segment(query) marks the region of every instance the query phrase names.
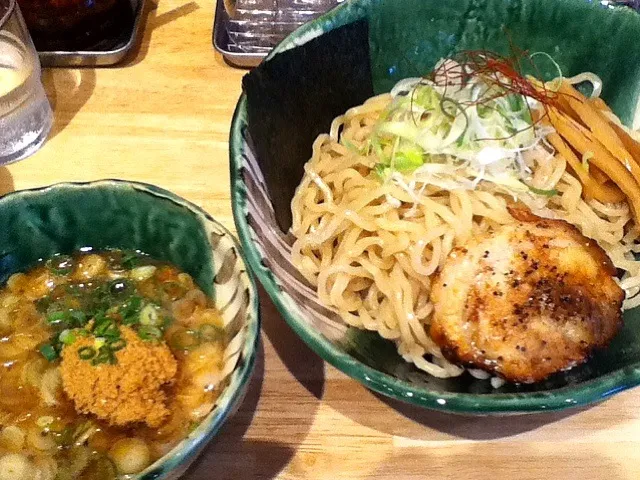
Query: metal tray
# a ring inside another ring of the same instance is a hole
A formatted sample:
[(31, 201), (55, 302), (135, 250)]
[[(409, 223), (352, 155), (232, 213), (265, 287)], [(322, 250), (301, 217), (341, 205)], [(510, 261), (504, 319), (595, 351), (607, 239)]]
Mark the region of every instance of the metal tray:
[(229, 20), (228, 14), (224, 6), (224, 0), (217, 0), (216, 7), (212, 39), (214, 47), (218, 52), (222, 54), (224, 59), (233, 66), (243, 68), (251, 68), (257, 66), (267, 55), (267, 53), (254, 53), (234, 52), (229, 49), (230, 42), (227, 28)]
[(136, 44), (139, 29), (144, 8), (145, 0), (130, 0), (134, 14), (134, 21), (130, 32), (127, 32), (122, 41), (113, 48), (102, 50), (72, 51), (38, 51), (42, 67), (51, 67), (110, 66), (120, 62)]

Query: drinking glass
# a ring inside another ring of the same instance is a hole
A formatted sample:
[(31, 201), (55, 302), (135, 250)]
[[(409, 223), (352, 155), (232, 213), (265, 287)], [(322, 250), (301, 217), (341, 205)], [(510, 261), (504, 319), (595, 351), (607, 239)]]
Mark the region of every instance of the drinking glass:
[(41, 70), (38, 57), (18, 7), (16, 0), (0, 0), (0, 165), (10, 163), (24, 158), (32, 154), (44, 143), (53, 123), (53, 115), (40, 78)]

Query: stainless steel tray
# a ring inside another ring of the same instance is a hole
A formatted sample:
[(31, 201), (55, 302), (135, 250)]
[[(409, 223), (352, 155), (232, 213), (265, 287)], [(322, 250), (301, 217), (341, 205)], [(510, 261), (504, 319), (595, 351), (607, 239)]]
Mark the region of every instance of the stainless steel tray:
[(213, 39), (214, 46), (232, 66), (249, 67), (255, 66), (284, 38), (303, 24), (316, 18), (344, 0), (217, 0)]
[(105, 50), (65, 51), (38, 51), (40, 60), (43, 67), (111, 66), (120, 62), (135, 45), (138, 37), (138, 32), (144, 10), (145, 0), (130, 0), (134, 14), (134, 20), (131, 31), (125, 36), (123, 41), (111, 49)]
[(234, 66), (242, 68), (251, 68), (256, 66), (267, 56), (268, 52), (260, 53), (249, 53), (232, 51), (229, 47), (230, 41), (227, 28), (229, 20), (229, 16), (224, 6), (224, 0), (217, 0), (216, 5), (213, 34), (212, 40), (215, 49), (222, 54), (224, 59), (229, 63)]

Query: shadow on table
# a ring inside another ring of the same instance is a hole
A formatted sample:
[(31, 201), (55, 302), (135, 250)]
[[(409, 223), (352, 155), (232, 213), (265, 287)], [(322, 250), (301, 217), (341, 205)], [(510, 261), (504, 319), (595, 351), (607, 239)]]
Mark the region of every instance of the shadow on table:
[(317, 399), (321, 399), (323, 395), (325, 380), (323, 359), (313, 352), (293, 331), (286, 323), (262, 287), (260, 285), (259, 290), (262, 309), (263, 329), (280, 358), (292, 375)]
[[(564, 419), (578, 413), (587, 411), (590, 407), (574, 408), (565, 411), (503, 417), (488, 417), (456, 415), (425, 409), (384, 396), (371, 391), (354, 380), (350, 382), (351, 388), (332, 388), (329, 395), (325, 394), (324, 362), (291, 330), (281, 317), (266, 293), (260, 288), (261, 305), (263, 306), (263, 330), (283, 362), (298, 381), (314, 396), (359, 424), (390, 435), (411, 435), (411, 422), (419, 423), (425, 427), (464, 439), (483, 440), (514, 436)], [(406, 428), (402, 426), (403, 421), (407, 424)], [(376, 401), (382, 404), (375, 406)]]
[[(243, 478), (251, 478), (250, 472), (260, 472), (260, 478), (268, 478), (275, 477), (293, 455), (292, 449), (287, 446), (265, 441), (245, 440), (244, 436), (254, 419), (259, 403), (264, 381), (265, 363), (264, 346), (260, 343), (254, 372), (244, 400), (236, 413), (222, 429), (218, 436), (207, 446), (201, 455), (185, 474), (185, 478), (196, 480), (215, 478), (221, 480)], [(219, 465), (225, 465), (222, 470)]]
[(194, 12), (200, 8), (197, 2), (191, 1), (173, 9), (160, 15), (157, 14), (157, 1), (148, 0), (145, 4), (140, 22), (137, 41), (131, 52), (130, 51), (125, 60), (115, 67), (128, 67), (136, 65), (145, 59), (148, 53), (153, 32), (157, 29), (171, 22)]
[(545, 425), (554, 423), (589, 410), (592, 406), (573, 408), (563, 411), (521, 415), (497, 416), (479, 416), (459, 415), (423, 409), (391, 398), (385, 397), (376, 393), (375, 395), (378, 399), (391, 407), (406, 418), (432, 429), (465, 439), (478, 440), (489, 440), (513, 436), (526, 432), (535, 430)]
[[(398, 436), (421, 440), (446, 438), (436, 432), (454, 437), (471, 440), (491, 440), (516, 436), (569, 418), (576, 414), (597, 415), (597, 405), (575, 408), (562, 411), (520, 415), (496, 416), (476, 416), (455, 414), (426, 409), (381, 395), (368, 389), (354, 380), (349, 387), (333, 388), (328, 389), (322, 401), (360, 425), (391, 436)], [(575, 435), (582, 435), (578, 430)], [(574, 435), (569, 429), (568, 434)]]
[(42, 78), (45, 89), (54, 114), (54, 123), (50, 134), (48, 140), (50, 140), (67, 127), (72, 120), (85, 103), (89, 100), (95, 88), (96, 82), (96, 73), (94, 69), (44, 69)]
[(14, 191), (14, 185), (13, 178), (8, 168), (4, 167), (0, 167), (0, 196)]

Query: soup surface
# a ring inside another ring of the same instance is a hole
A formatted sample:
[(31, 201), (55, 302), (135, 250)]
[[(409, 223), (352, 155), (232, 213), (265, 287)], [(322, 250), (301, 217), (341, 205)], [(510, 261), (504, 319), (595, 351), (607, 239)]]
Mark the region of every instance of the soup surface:
[(40, 263), (27, 273), (13, 274), (0, 293), (0, 480), (102, 480), (139, 472), (167, 452), (189, 433), (210, 410), (224, 385), (221, 376), (225, 340), (222, 328), (222, 319), (210, 300), (187, 273), (137, 252), (111, 250), (100, 252), (83, 251), (70, 256), (58, 255)]

